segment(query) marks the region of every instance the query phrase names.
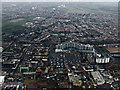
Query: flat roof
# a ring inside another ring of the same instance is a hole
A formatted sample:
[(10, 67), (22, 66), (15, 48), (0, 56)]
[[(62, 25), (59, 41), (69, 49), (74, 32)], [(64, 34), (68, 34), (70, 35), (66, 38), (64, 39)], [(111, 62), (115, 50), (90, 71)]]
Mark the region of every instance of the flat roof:
[(97, 81), (97, 84), (100, 85), (105, 83), (105, 81), (99, 71), (98, 71), (91, 72), (92, 75), (95, 81)]
[(30, 69), (27, 67), (20, 67), (20, 69)]
[(1, 46), (0, 48), (0, 52), (2, 52), (3, 48)]

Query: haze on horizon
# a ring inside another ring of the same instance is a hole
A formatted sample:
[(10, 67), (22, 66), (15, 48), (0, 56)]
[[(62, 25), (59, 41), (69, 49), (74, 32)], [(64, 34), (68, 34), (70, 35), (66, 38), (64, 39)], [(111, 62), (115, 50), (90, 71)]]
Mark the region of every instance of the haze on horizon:
[(3, 2), (119, 2), (120, 0), (0, 0)]

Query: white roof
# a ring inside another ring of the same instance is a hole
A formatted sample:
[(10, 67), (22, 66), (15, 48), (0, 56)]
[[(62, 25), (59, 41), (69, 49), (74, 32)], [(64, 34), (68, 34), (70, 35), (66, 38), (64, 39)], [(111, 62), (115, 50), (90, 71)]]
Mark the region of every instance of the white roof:
[(91, 72), (92, 76), (93, 76), (94, 80), (96, 80), (98, 85), (104, 84), (105, 82), (102, 75), (101, 75), (99, 71), (93, 71), (95, 72)]
[(47, 59), (42, 59), (43, 61), (47, 61)]
[(2, 52), (2, 47), (0, 47), (0, 52)]

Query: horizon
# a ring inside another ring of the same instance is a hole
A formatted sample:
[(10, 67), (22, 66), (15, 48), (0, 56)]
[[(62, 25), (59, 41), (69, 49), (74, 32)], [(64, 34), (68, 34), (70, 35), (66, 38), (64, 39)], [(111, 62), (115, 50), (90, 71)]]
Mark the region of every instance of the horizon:
[(58, 1), (54, 0), (1, 0), (1, 2), (119, 2), (119, 0), (56, 0)]

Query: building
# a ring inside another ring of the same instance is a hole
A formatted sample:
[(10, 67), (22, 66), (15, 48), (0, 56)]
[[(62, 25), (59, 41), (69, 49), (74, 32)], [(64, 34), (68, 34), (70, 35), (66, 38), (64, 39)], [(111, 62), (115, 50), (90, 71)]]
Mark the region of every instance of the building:
[(7, 60), (2, 63), (2, 66), (3, 70), (11, 70), (9, 69), (14, 70), (17, 68), (20, 61), (20, 59), (9, 59), (11, 60)]
[(110, 61), (110, 57), (106, 56), (102, 56), (104, 57), (96, 57), (96, 63), (109, 63)]
[(4, 82), (5, 76), (0, 76), (0, 90), (2, 89), (2, 86)]
[(73, 42), (69, 42), (67, 43), (63, 43), (56, 46), (56, 50), (54, 51), (59, 52), (63, 52), (67, 50), (75, 50), (81, 52), (90, 53), (94, 53), (94, 47), (93, 46), (88, 44), (86, 45)]
[(24, 72), (29, 71), (29, 67), (20, 67), (20, 72)]
[(11, 85), (6, 85), (4, 86), (4, 90), (21, 90), (21, 89), (20, 85), (14, 84), (9, 84)]
[(95, 62), (99, 64), (109, 63), (110, 61), (110, 57), (105, 53), (103, 48), (95, 47), (95, 55), (96, 59), (95, 57)]
[(82, 84), (81, 77), (78, 75), (73, 74), (75, 73), (68, 73), (69, 81), (73, 83), (73, 86), (81, 86)]
[(92, 75), (94, 80), (97, 85), (101, 85), (105, 83), (105, 80), (104, 80), (102, 75), (101, 75), (99, 71), (93, 71), (95, 72), (91, 72), (91, 76)]
[(0, 53), (4, 50), (2, 49), (4, 48), (0, 47)]

